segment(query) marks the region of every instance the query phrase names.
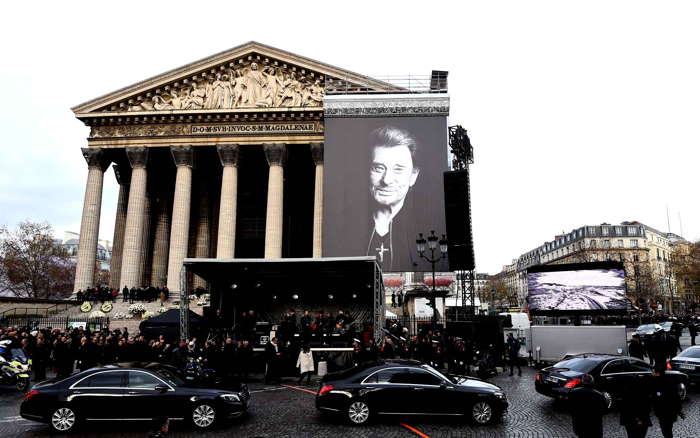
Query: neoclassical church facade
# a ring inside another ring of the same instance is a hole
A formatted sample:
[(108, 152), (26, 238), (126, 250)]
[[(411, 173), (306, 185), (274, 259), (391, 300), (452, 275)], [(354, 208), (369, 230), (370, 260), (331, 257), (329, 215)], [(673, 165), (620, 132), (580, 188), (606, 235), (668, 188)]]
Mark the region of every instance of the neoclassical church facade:
[[(88, 167), (74, 291), (94, 286), (99, 220), (115, 220), (110, 286), (114, 288), (155, 285), (179, 291), (180, 273), (184, 257), (233, 258), (322, 257), (324, 113), (343, 108), (324, 108), (324, 94), (333, 85), (348, 91), (387, 93), (402, 91), (390, 84), (252, 41), (129, 86), (72, 108), (76, 117), (91, 129), (86, 145), (81, 149)], [(116, 218), (100, 218), (104, 175), (111, 166), (119, 186)], [(191, 287), (207, 287), (202, 278), (189, 278)]]

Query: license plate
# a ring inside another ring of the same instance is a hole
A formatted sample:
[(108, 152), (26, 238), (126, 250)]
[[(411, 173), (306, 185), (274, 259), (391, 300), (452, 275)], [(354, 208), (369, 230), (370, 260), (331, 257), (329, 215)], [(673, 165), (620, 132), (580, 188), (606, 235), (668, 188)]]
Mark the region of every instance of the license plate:
[(550, 376), (545, 379), (545, 380), (552, 383), (558, 383), (559, 381), (559, 379), (555, 377)]
[(694, 365), (686, 364), (678, 364), (678, 366), (680, 369), (693, 370), (695, 369), (695, 367)]

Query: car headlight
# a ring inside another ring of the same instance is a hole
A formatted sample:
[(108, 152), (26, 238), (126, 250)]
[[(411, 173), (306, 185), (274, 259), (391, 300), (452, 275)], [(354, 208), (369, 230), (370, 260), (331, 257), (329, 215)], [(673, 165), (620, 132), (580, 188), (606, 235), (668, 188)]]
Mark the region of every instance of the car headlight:
[(240, 402), (240, 399), (238, 395), (234, 394), (222, 394), (224, 395), (220, 395), (220, 398), (225, 401), (230, 402)]
[(495, 391), (494, 396), (500, 399), (506, 399), (506, 397), (505, 393), (501, 392), (496, 392)]

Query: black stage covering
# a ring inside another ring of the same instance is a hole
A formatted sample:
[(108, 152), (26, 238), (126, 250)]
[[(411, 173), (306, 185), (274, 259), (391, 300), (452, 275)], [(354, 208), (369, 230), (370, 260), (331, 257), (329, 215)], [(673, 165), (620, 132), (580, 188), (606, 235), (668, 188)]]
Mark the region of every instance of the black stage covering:
[[(148, 339), (158, 338), (161, 334), (169, 341), (177, 340), (179, 338), (180, 320), (180, 309), (171, 309), (161, 314), (144, 320), (139, 325), (140, 334), (144, 335)], [(188, 310), (189, 314), (190, 333), (194, 335), (204, 328), (204, 320), (200, 315)]]
[[(213, 325), (230, 329), (240, 326), (244, 314), (253, 311), (258, 325), (267, 323), (273, 331), (276, 325), (283, 321), (289, 312), (295, 312), (297, 324), (305, 310), (314, 317), (320, 313), (329, 314), (335, 319), (341, 310), (354, 324), (354, 333), (358, 333), (380, 321), (378, 315), (383, 318), (383, 304), (379, 294), (383, 295), (381, 288), (381, 272), (374, 257), (362, 257), (330, 258), (235, 259), (216, 259), (188, 258), (183, 261), (187, 272), (200, 276), (210, 283), (210, 309), (204, 313)], [(342, 332), (349, 334), (349, 329)]]

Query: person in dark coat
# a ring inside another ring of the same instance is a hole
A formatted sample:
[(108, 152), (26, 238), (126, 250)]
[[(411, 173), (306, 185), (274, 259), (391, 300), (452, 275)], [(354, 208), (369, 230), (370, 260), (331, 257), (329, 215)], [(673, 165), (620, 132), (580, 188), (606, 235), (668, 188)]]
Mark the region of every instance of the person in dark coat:
[(253, 355), (253, 345), (245, 338), (240, 344), (238, 348), (237, 355), (237, 359), (239, 364), (238, 368), (239, 374), (243, 380), (243, 381), (247, 381)]
[(626, 430), (628, 438), (645, 438), (648, 430), (652, 423), (650, 418), (651, 408), (651, 402), (649, 388), (643, 385), (637, 385), (631, 384), (624, 390), (620, 404), (620, 423)]
[(607, 409), (607, 401), (603, 394), (594, 388), (594, 380), (591, 375), (587, 374), (581, 377), (582, 382), (581, 385), (573, 389), (569, 394), (569, 398), (573, 429), (575, 434), (580, 438), (603, 438), (603, 428), (602, 419)]
[(46, 379), (46, 370), (48, 363), (50, 354), (48, 346), (46, 344), (43, 336), (38, 338), (32, 359), (32, 367), (34, 370), (35, 378), (34, 376), (35, 381), (40, 382)]
[(510, 369), (510, 376), (513, 376), (514, 367), (517, 367), (518, 371), (518, 376), (522, 376), (522, 371), (520, 365), (519, 358), (520, 344), (519, 340), (514, 337), (512, 333), (509, 333), (507, 337), (506, 346), (506, 350), (508, 358)]
[(673, 424), (677, 421), (678, 417), (685, 418), (682, 412), (682, 402), (678, 391), (677, 384), (670, 378), (665, 375), (665, 366), (656, 366), (652, 372), (651, 387), (651, 402), (655, 415), (657, 418), (664, 438), (673, 438)]
[(692, 346), (696, 345), (695, 339), (697, 335), (698, 329), (695, 321), (691, 318), (688, 323), (688, 327), (691, 340), (691, 344)]
[(629, 355), (638, 359), (643, 360), (645, 355), (644, 348), (641, 342), (640, 336), (637, 334), (633, 335), (629, 345)]
[(268, 384), (273, 382), (280, 383), (281, 379), (279, 365), (282, 355), (281, 349), (278, 343), (277, 337), (273, 337), (271, 341), (265, 345), (266, 370), (265, 377), (265, 383)]

